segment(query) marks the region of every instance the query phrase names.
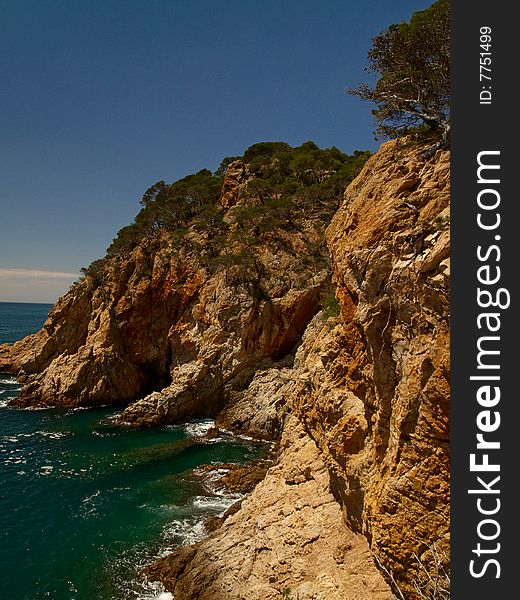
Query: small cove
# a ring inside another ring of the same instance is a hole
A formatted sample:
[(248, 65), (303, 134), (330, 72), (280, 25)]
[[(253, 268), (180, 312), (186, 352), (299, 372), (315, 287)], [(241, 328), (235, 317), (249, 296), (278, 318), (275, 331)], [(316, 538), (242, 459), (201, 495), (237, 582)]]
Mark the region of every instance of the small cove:
[[(203, 435), (212, 424), (211, 420), (198, 420), (186, 424), (152, 429), (125, 429), (103, 424), (116, 410), (112, 407), (66, 410), (14, 410), (6, 407), (8, 399), (17, 393), (18, 385), (12, 376), (0, 373), (0, 517), (2, 573), (0, 577), (0, 596), (14, 600), (45, 598), (57, 600), (112, 600), (157, 598), (161, 590), (145, 581), (141, 573), (142, 566), (179, 545), (197, 541), (204, 533), (203, 523), (206, 519), (223, 513), (238, 497), (211, 490), (192, 474), (202, 464), (246, 463), (265, 454), (265, 446), (224, 434), (209, 440)], [(23, 319), (12, 304), (7, 312), (17, 314), (15, 334), (2, 314), (2, 342), (34, 331), (44, 320), (49, 306), (33, 305), (24, 332)], [(35, 318), (34, 306), (40, 307), (40, 319)], [(21, 310), (27, 317), (27, 308)]]

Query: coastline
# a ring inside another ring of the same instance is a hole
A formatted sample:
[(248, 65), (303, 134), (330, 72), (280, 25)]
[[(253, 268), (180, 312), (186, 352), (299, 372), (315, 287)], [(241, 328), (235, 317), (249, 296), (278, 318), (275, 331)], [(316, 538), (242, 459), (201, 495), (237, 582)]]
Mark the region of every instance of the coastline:
[[(52, 490), (59, 489), (68, 496), (75, 495), (74, 510), (67, 517), (68, 508), (63, 504), (59, 536), (63, 541), (70, 536), (69, 559), (62, 561), (65, 566), (79, 552), (71, 528), (104, 526), (106, 532), (119, 525), (108, 523), (114, 502), (121, 506), (120, 510), (127, 510), (118, 498), (119, 494), (128, 495), (126, 502), (136, 506), (134, 514), (142, 513), (156, 532), (144, 545), (136, 538), (109, 558), (105, 551), (86, 554), (83, 559), (92, 573), (98, 573), (99, 585), (104, 587), (103, 579), (115, 579), (121, 598), (134, 595), (145, 600), (168, 597), (160, 583), (147, 580), (142, 571), (146, 566), (182, 545), (198, 541), (206, 535), (206, 523), (212, 519), (218, 520), (220, 515), (243, 497), (246, 489), (238, 484), (232, 491), (225, 490), (217, 479), (231, 470), (241, 470), (232, 463), (220, 460), (198, 473), (190, 469), (176, 475), (175, 463), (167, 464), (158, 472), (163, 481), (160, 497), (148, 507), (152, 498), (147, 490), (150, 484), (135, 479), (134, 491), (123, 483), (124, 472), (149, 464), (151, 468), (167, 446), (163, 445), (168, 439), (173, 452), (181, 433), (186, 439), (186, 451), (191, 447), (199, 454), (217, 457), (229, 446), (235, 453), (239, 447), (249, 448), (247, 462), (258, 460), (254, 458), (262, 446), (258, 442), (234, 439), (230, 434), (216, 435), (213, 420), (200, 420), (150, 433), (145, 438), (138, 432), (120, 430), (131, 445), (133, 436), (137, 445), (134, 451), (129, 448), (119, 457), (110, 472), (103, 465), (110, 456), (110, 448), (121, 446), (117, 430), (100, 425), (98, 420), (104, 409), (64, 409), (22, 410), (3, 406), (0, 410), (3, 428), (0, 443), (3, 461), (0, 477), (3, 482), (7, 476), (14, 498), (4, 498), (4, 517), (8, 516), (11, 504), (15, 507), (17, 489), (24, 489), (27, 499), (23, 504), (27, 517), (19, 523), (20, 542), (31, 543), (37, 527), (30, 518), (37, 519), (47, 529), (53, 521), (53, 511), (49, 512), (39, 501), (35, 506), (30, 499), (37, 489), (39, 495), (56, 494)], [(70, 563), (68, 577), (71, 582), (69, 591), (64, 597), (84, 598), (80, 581), (74, 575), (75, 568)], [(97, 451), (95, 460), (81, 458), (77, 451), (83, 452), (87, 442), (94, 450), (103, 441), (106, 450)], [(12, 377), (2, 377), (2, 386), (10, 389), (9, 396), (14, 395), (18, 386)], [(21, 551), (8, 527), (10, 554), (13, 558)], [(49, 558), (47, 569), (54, 572), (55, 584), (59, 582), (61, 569), (51, 566), (53, 559)], [(156, 436), (161, 445), (138, 448), (145, 442), (148, 446)], [(99, 589), (95, 597), (116, 597)], [(55, 535), (48, 531), (47, 543), (52, 545)], [(43, 581), (33, 589), (42, 589)], [(34, 544), (33, 552), (37, 551), (39, 544)], [(216, 469), (219, 477), (211, 476)], [(249, 467), (245, 465), (241, 469), (249, 471)], [(180, 496), (176, 489), (184, 490)]]

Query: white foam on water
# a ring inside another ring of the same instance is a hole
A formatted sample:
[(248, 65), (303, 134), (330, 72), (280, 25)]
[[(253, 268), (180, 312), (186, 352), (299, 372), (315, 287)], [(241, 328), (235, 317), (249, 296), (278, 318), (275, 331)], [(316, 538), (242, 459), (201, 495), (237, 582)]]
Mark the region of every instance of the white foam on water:
[(205, 436), (215, 425), (215, 421), (212, 419), (201, 419), (199, 420), (193, 421), (184, 425), (185, 432), (189, 437), (196, 438), (200, 438)]
[(230, 437), (246, 441), (258, 441), (254, 438), (241, 433), (236, 432), (223, 428), (219, 428), (220, 431), (230, 436)]
[(83, 517), (88, 517), (93, 515), (97, 515), (98, 511), (99, 500), (95, 500), (101, 495), (101, 490), (96, 490), (95, 492), (83, 498), (82, 503), (83, 504), (81, 512)]
[(93, 430), (92, 429), (91, 434), (95, 437), (113, 437), (117, 435), (117, 433), (113, 432), (104, 432)]
[(52, 465), (45, 465), (41, 467), (40, 466), (40, 470), (37, 474), (37, 475), (42, 476), (48, 476), (53, 474), (54, 466)]
[(7, 403), (11, 400), (17, 397), (17, 394), (15, 394), (11, 393), (15, 390), (2, 390), (2, 394), (5, 394), (0, 401), (0, 405), (5, 406), (7, 406)]
[[(229, 500), (231, 504), (244, 497), (242, 494), (235, 493), (231, 493), (225, 486), (220, 483), (221, 479), (229, 472), (229, 469), (221, 467), (216, 468), (211, 470), (197, 469), (195, 471), (202, 480), (203, 485), (210, 495), (210, 497), (200, 496), (196, 499), (200, 504), (203, 509), (206, 506), (212, 507), (217, 505), (222, 500)], [(203, 502), (202, 498), (207, 498), (208, 502)], [(227, 510), (229, 506), (224, 509)]]
[(15, 378), (14, 376), (11, 378), (1, 378), (0, 380), (0, 384), (14, 385), (18, 385), (18, 383)]
[(160, 556), (164, 556), (170, 553), (173, 549), (170, 545), (174, 547), (184, 546), (195, 543), (205, 538), (206, 532), (204, 525), (204, 519), (187, 518), (174, 521), (164, 527), (162, 535), (168, 546), (162, 550)]
[(70, 435), (70, 432), (58, 432), (38, 430), (30, 433), (21, 433), (17, 434), (17, 438), (30, 438), (35, 436), (39, 436), (46, 437), (50, 439), (60, 439), (69, 435)]
[(225, 468), (219, 468), (204, 472), (204, 478), (205, 482), (210, 483), (214, 483), (219, 481), (223, 476), (229, 472), (229, 469)]
[(60, 439), (70, 435), (70, 432), (58, 432), (40, 431), (36, 431), (35, 434), (38, 435), (52, 439)]
[(167, 430), (176, 430), (183, 429), (184, 427), (184, 425), (174, 424), (167, 424), (169, 425), (164, 425), (163, 428)]
[(228, 494), (229, 495), (201, 496), (194, 497), (193, 504), (194, 508), (210, 512), (218, 512), (220, 516), (238, 500), (239, 500), (241, 496)]
[(204, 521), (197, 517), (179, 519), (170, 523), (164, 527), (162, 532), (163, 542), (161, 550), (152, 556), (142, 547), (141, 551), (129, 553), (125, 556), (119, 557), (113, 565), (117, 571), (121, 571), (120, 565), (125, 568), (130, 564), (135, 576), (130, 580), (125, 579), (120, 580), (119, 593), (125, 592), (125, 597), (130, 597), (136, 600), (173, 600), (173, 595), (165, 590), (163, 584), (157, 581), (149, 581), (142, 573), (144, 567), (161, 558), (170, 554), (175, 548), (197, 542), (205, 537), (206, 533), (204, 526)]
[(82, 501), (84, 503), (88, 503), (92, 501), (95, 498), (99, 496), (101, 492), (100, 490), (96, 490), (93, 494), (90, 495), (85, 497)]
[(9, 457), (7, 458), (2, 462), (6, 465), (18, 465), (25, 464), (28, 462), (19, 456), (14, 456), (16, 457)]
[[(159, 510), (174, 511), (182, 515), (164, 525), (161, 536), (163, 541), (153, 557), (148, 554), (144, 555), (139, 558), (134, 554), (130, 559), (132, 564), (136, 569), (134, 579), (122, 582), (122, 589), (129, 592), (134, 600), (174, 600), (172, 594), (166, 591), (160, 582), (151, 582), (138, 576), (144, 566), (156, 560), (167, 556), (180, 547), (196, 543), (204, 539), (207, 535), (205, 524), (208, 518), (214, 516), (222, 516), (230, 506), (244, 496), (223, 491), (222, 494), (215, 494), (203, 496), (197, 496), (188, 504), (184, 506), (174, 505), (161, 505)], [(224, 468), (219, 468), (216, 473), (211, 472), (207, 475), (216, 480), (228, 471)], [(84, 502), (93, 499), (92, 497), (85, 497)]]
[(73, 469), (59, 469), (59, 473), (67, 478), (75, 477), (80, 476), (80, 473), (77, 472)]
[(145, 579), (145, 581), (141, 583), (141, 587), (142, 591), (138, 593), (136, 600), (173, 600), (174, 596), (170, 592), (166, 592), (162, 583), (158, 582), (150, 582)]
[[(157, 581), (149, 581), (147, 577), (141, 575), (143, 569), (149, 562), (151, 557), (142, 554), (139, 552), (136, 554), (128, 555), (124, 558), (119, 558), (112, 566), (118, 571), (126, 571), (129, 565), (136, 576), (128, 581), (126, 578), (119, 579), (118, 591), (117, 598), (122, 598), (124, 593), (125, 598), (131, 597), (135, 600), (173, 600), (173, 595), (165, 590), (163, 584)], [(115, 573), (117, 579), (117, 574)]]

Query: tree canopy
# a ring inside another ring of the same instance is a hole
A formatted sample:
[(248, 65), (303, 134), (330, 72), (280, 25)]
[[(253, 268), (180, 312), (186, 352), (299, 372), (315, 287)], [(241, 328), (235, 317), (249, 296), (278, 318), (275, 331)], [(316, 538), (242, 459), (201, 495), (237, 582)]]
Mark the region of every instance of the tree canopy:
[(409, 22), (392, 25), (375, 38), (368, 54), (369, 64), (367, 71), (379, 75), (375, 85), (363, 84), (347, 92), (377, 104), (373, 112), (378, 126), (375, 132), (384, 137), (396, 137), (406, 132), (410, 127), (425, 124), (442, 134), (443, 141), (447, 143), (449, 132), (450, 105), (450, 0), (438, 0), (425, 10), (414, 13)]
[(230, 162), (240, 159), (247, 171), (249, 180), (243, 191), (243, 221), (249, 226), (267, 230), (285, 219), (289, 215), (325, 205), (332, 210), (341, 197), (346, 186), (358, 173), (369, 156), (368, 152), (355, 151), (350, 157), (334, 147), (322, 150), (311, 141), (294, 148), (284, 142), (263, 142), (255, 144), (246, 150), (242, 157), (226, 157), (214, 174), (206, 168), (170, 184), (159, 181), (146, 190), (140, 202), (141, 208), (133, 223), (121, 229), (108, 249), (108, 255), (124, 253), (145, 240), (149, 245), (166, 232), (182, 234), (190, 226), (198, 226), (215, 235), (224, 233), (227, 226), (222, 220), (217, 204), (224, 176)]

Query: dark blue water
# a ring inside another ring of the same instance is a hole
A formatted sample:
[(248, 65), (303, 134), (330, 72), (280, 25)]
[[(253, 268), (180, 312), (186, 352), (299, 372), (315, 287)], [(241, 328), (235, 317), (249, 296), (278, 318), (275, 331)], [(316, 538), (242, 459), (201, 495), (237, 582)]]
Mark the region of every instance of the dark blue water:
[[(192, 476), (199, 465), (249, 461), (264, 451), (260, 446), (225, 436), (206, 442), (200, 437), (213, 423), (208, 420), (150, 430), (134, 430), (115, 428), (102, 423), (114, 410), (110, 408), (79, 410), (47, 410), (25, 411), (7, 408), (7, 400), (18, 392), (18, 386), (13, 377), (0, 373), (0, 598), (8, 600), (100, 600), (145, 599), (162, 597), (160, 586), (145, 582), (140, 567), (176, 546), (198, 540), (203, 533), (203, 522), (208, 516), (220, 514), (237, 499)], [(0, 303), (0, 342), (13, 341), (38, 329), (46, 318), (50, 305)]]
[(12, 343), (26, 336), (39, 330), (43, 324), (52, 306), (52, 304), (0, 302), (0, 343)]

